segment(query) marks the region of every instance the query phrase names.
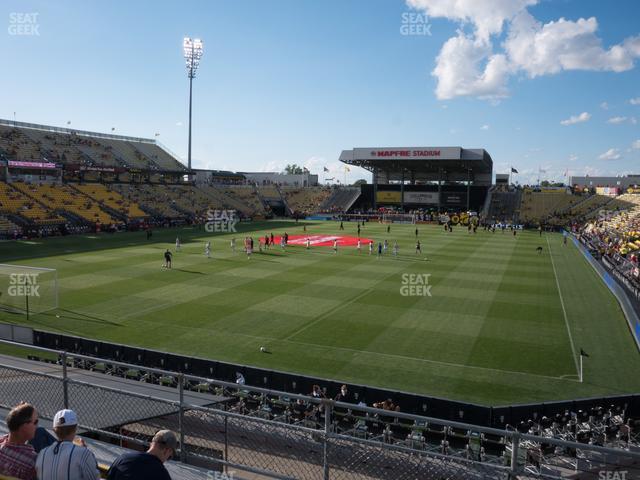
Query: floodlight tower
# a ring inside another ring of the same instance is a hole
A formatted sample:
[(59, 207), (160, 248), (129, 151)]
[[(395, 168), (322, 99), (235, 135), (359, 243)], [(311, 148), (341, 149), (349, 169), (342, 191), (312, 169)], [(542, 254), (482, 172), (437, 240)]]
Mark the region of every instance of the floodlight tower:
[(185, 57), (189, 81), (189, 117), (188, 150), (188, 168), (191, 172), (191, 133), (192, 111), (192, 85), (193, 79), (199, 66), (200, 60), (203, 54), (203, 42), (199, 39), (192, 39), (186, 36), (183, 41), (184, 59)]

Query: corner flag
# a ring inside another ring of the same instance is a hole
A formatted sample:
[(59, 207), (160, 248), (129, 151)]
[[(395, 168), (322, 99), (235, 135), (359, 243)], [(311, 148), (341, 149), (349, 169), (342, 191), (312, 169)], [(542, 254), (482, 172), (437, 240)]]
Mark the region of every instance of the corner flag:
[(589, 357), (589, 356), (581, 347), (580, 352), (580, 356), (579, 375), (579, 380), (581, 384), (583, 381), (583, 357)]
[(511, 173), (515, 173), (517, 174), (519, 173), (516, 168), (511, 167)]

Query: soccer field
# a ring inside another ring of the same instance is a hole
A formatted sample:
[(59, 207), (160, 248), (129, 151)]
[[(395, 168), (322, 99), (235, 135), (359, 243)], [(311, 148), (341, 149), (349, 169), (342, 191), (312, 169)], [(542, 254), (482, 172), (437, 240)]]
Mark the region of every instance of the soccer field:
[[(250, 260), (242, 251), (242, 240), (248, 233), (256, 238), (270, 232), (302, 235), (303, 223), (273, 222), (238, 225), (238, 234), (211, 234), (196, 228), (157, 230), (148, 242), (144, 232), (1, 243), (1, 262), (58, 269), (60, 309), (31, 317), (30, 327), (179, 353), (491, 405), (578, 398), (640, 391), (640, 358), (618, 303), (572, 242), (563, 247), (561, 235), (532, 232), (468, 234), (466, 227), (447, 233), (439, 226), (418, 225), (423, 254), (416, 256), (414, 225), (392, 225), (388, 235), (385, 225), (367, 224), (360, 235), (378, 242), (388, 238), (391, 248), (382, 258), (369, 254), (365, 245), (359, 255), (355, 247), (340, 247), (335, 255), (331, 247), (290, 246), (283, 253), (278, 245), (267, 253), (255, 253)], [(356, 236), (356, 225), (347, 223), (342, 233), (335, 222), (307, 222), (308, 234)], [(428, 274), (429, 295), (402, 295), (403, 281), (425, 279), (412, 274)], [(577, 366), (580, 348), (591, 355), (584, 360), (585, 382), (578, 383)], [(174, 250), (173, 270), (162, 269), (164, 249)], [(28, 324), (23, 315), (0, 313), (0, 321)], [(212, 259), (204, 257), (204, 242), (212, 242)], [(229, 239), (237, 237), (237, 253), (230, 252)], [(400, 247), (397, 259), (390, 252), (396, 239)], [(183, 244), (180, 252), (175, 252), (176, 234)], [(264, 345), (273, 353), (269, 355), (258, 350)]]

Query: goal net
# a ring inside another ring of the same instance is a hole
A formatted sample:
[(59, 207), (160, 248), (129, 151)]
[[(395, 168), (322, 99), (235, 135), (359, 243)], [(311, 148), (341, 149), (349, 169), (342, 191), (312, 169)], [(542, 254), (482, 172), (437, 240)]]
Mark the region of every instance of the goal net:
[(388, 213), (384, 213), (382, 219), (384, 223), (398, 223), (411, 224), (415, 223), (415, 215), (411, 214), (404, 214)]
[(0, 264), (0, 310), (16, 313), (26, 313), (35, 314), (49, 311), (58, 308), (58, 292), (57, 269), (43, 268), (5, 264)]

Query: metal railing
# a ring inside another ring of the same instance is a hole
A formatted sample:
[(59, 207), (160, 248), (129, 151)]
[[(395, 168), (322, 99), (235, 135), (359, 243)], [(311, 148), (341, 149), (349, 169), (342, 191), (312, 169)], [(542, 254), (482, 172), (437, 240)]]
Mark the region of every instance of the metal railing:
[(575, 478), (576, 473), (628, 472), (627, 478), (640, 478), (640, 450), (633, 432), (620, 427), (620, 434), (609, 440), (609, 447), (577, 442), (578, 434), (557, 438), (543, 434), (533, 435), (380, 409), (227, 382), (0, 340), (4, 344), (44, 353), (54, 363), (39, 363), (27, 368), (0, 361), (0, 407), (9, 408), (23, 400), (34, 404), (43, 418), (51, 418), (60, 408), (73, 408), (78, 414), (81, 427), (104, 439), (146, 446), (156, 430), (167, 428), (176, 431), (180, 439), (179, 457), (182, 461), (221, 470), (247, 471), (279, 479), (395, 479), (438, 478), (442, 479)]

